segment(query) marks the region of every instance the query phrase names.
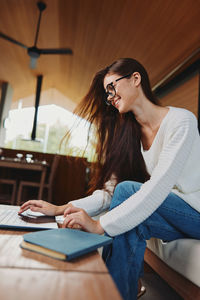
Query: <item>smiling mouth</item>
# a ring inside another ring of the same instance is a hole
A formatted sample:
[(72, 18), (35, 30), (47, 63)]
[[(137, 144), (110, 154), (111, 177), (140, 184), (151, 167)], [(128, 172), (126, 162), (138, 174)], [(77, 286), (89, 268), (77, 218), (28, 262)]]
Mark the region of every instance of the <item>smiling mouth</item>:
[(114, 101), (114, 106), (117, 106), (120, 101), (119, 99), (118, 99)]

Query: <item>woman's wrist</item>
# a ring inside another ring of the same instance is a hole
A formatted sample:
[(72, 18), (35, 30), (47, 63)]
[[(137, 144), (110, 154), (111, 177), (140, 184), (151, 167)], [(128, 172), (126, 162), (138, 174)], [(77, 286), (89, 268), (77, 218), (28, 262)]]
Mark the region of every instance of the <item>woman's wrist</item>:
[(56, 206), (55, 216), (56, 215), (63, 215), (66, 208), (66, 204), (64, 205)]
[(97, 232), (95, 233), (100, 234), (104, 234), (105, 231), (104, 230), (100, 223), (100, 220), (95, 221), (98, 223), (96, 223), (97, 225)]
[(70, 203), (66, 203), (68, 204), (61, 205), (56, 207), (56, 214), (54, 215), (63, 215), (65, 210), (67, 209), (65, 208), (69, 208), (68, 207), (73, 205)]

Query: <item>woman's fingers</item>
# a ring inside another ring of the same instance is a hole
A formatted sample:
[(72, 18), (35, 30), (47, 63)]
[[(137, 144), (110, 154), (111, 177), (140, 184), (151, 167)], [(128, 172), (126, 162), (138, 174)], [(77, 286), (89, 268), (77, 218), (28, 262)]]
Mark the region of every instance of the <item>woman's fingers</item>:
[(30, 208), (30, 209), (34, 207), (36, 207), (40, 209), (41, 210), (43, 206), (42, 202), (40, 201), (42, 200), (30, 200), (26, 202), (20, 207), (18, 214), (19, 212), (19, 214), (25, 211)]
[(21, 207), (22, 209), (28, 205), (28, 206), (31, 205), (36, 205), (42, 207), (42, 200), (28, 200), (28, 201), (21, 205)]
[[(77, 225), (81, 227), (84, 230), (90, 232), (94, 232), (96, 231), (95, 227), (96, 225), (96, 221), (93, 220), (83, 209), (77, 208), (71, 208), (73, 209), (71, 211), (70, 209), (68, 210), (69, 214), (67, 215), (63, 223), (63, 228), (67, 227), (69, 228), (73, 228), (73, 226)], [(74, 211), (76, 210), (76, 212), (71, 212)]]
[(64, 220), (63, 225), (62, 227), (65, 228), (70, 226), (68, 225), (73, 225), (75, 224), (81, 226), (82, 224), (80, 223), (82, 223), (80, 219), (79, 212), (77, 212), (73, 213), (67, 214)]
[(29, 207), (31, 211), (35, 212), (39, 212), (43, 213), (43, 209), (40, 207), (35, 206), (31, 206)]
[(64, 217), (65, 217), (69, 214), (77, 212), (82, 211), (82, 209), (72, 206), (71, 206), (67, 208), (66, 208), (64, 212)]
[(69, 224), (74, 218), (73, 219), (71, 215), (66, 215), (66, 216), (62, 225), (63, 229), (64, 228), (68, 227)]
[(75, 229), (81, 229), (83, 228), (79, 225), (77, 224), (75, 224), (70, 228)]
[[(74, 219), (73, 218), (70, 222), (69, 220), (68, 227), (69, 228), (73, 228), (78, 226), (78, 224), (76, 224)], [(80, 225), (79, 224), (79, 226), (80, 226)]]
[(58, 207), (57, 206), (42, 200), (30, 200), (28, 201), (22, 205), (19, 211), (19, 214), (30, 208), (31, 210), (35, 212), (37, 211), (49, 216), (55, 216)]

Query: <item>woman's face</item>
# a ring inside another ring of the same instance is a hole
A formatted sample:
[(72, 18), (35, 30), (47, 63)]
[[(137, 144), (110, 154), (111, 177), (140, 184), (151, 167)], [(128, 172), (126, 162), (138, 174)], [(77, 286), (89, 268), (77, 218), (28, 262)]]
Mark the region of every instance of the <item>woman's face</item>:
[(112, 105), (116, 107), (120, 113), (125, 113), (133, 110), (134, 103), (137, 98), (139, 94), (138, 87), (140, 84), (141, 78), (139, 73), (138, 72), (134, 72), (131, 76), (131, 77), (119, 79), (123, 76), (121, 76), (113, 73), (111, 74), (109, 73), (105, 76), (104, 81), (104, 88), (106, 92), (108, 84), (111, 84), (114, 86), (116, 93), (114, 97), (112, 99), (109, 95), (108, 97), (108, 101), (110, 101)]

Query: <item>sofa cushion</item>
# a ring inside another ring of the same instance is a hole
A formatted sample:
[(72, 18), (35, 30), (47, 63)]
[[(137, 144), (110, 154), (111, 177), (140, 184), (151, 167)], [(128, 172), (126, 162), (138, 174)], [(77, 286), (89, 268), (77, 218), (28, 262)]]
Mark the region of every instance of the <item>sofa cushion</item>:
[(147, 247), (154, 253), (169, 266), (198, 286), (200, 287), (200, 240), (188, 239), (181, 239), (169, 242), (166, 243), (156, 238), (153, 238), (147, 241)]

